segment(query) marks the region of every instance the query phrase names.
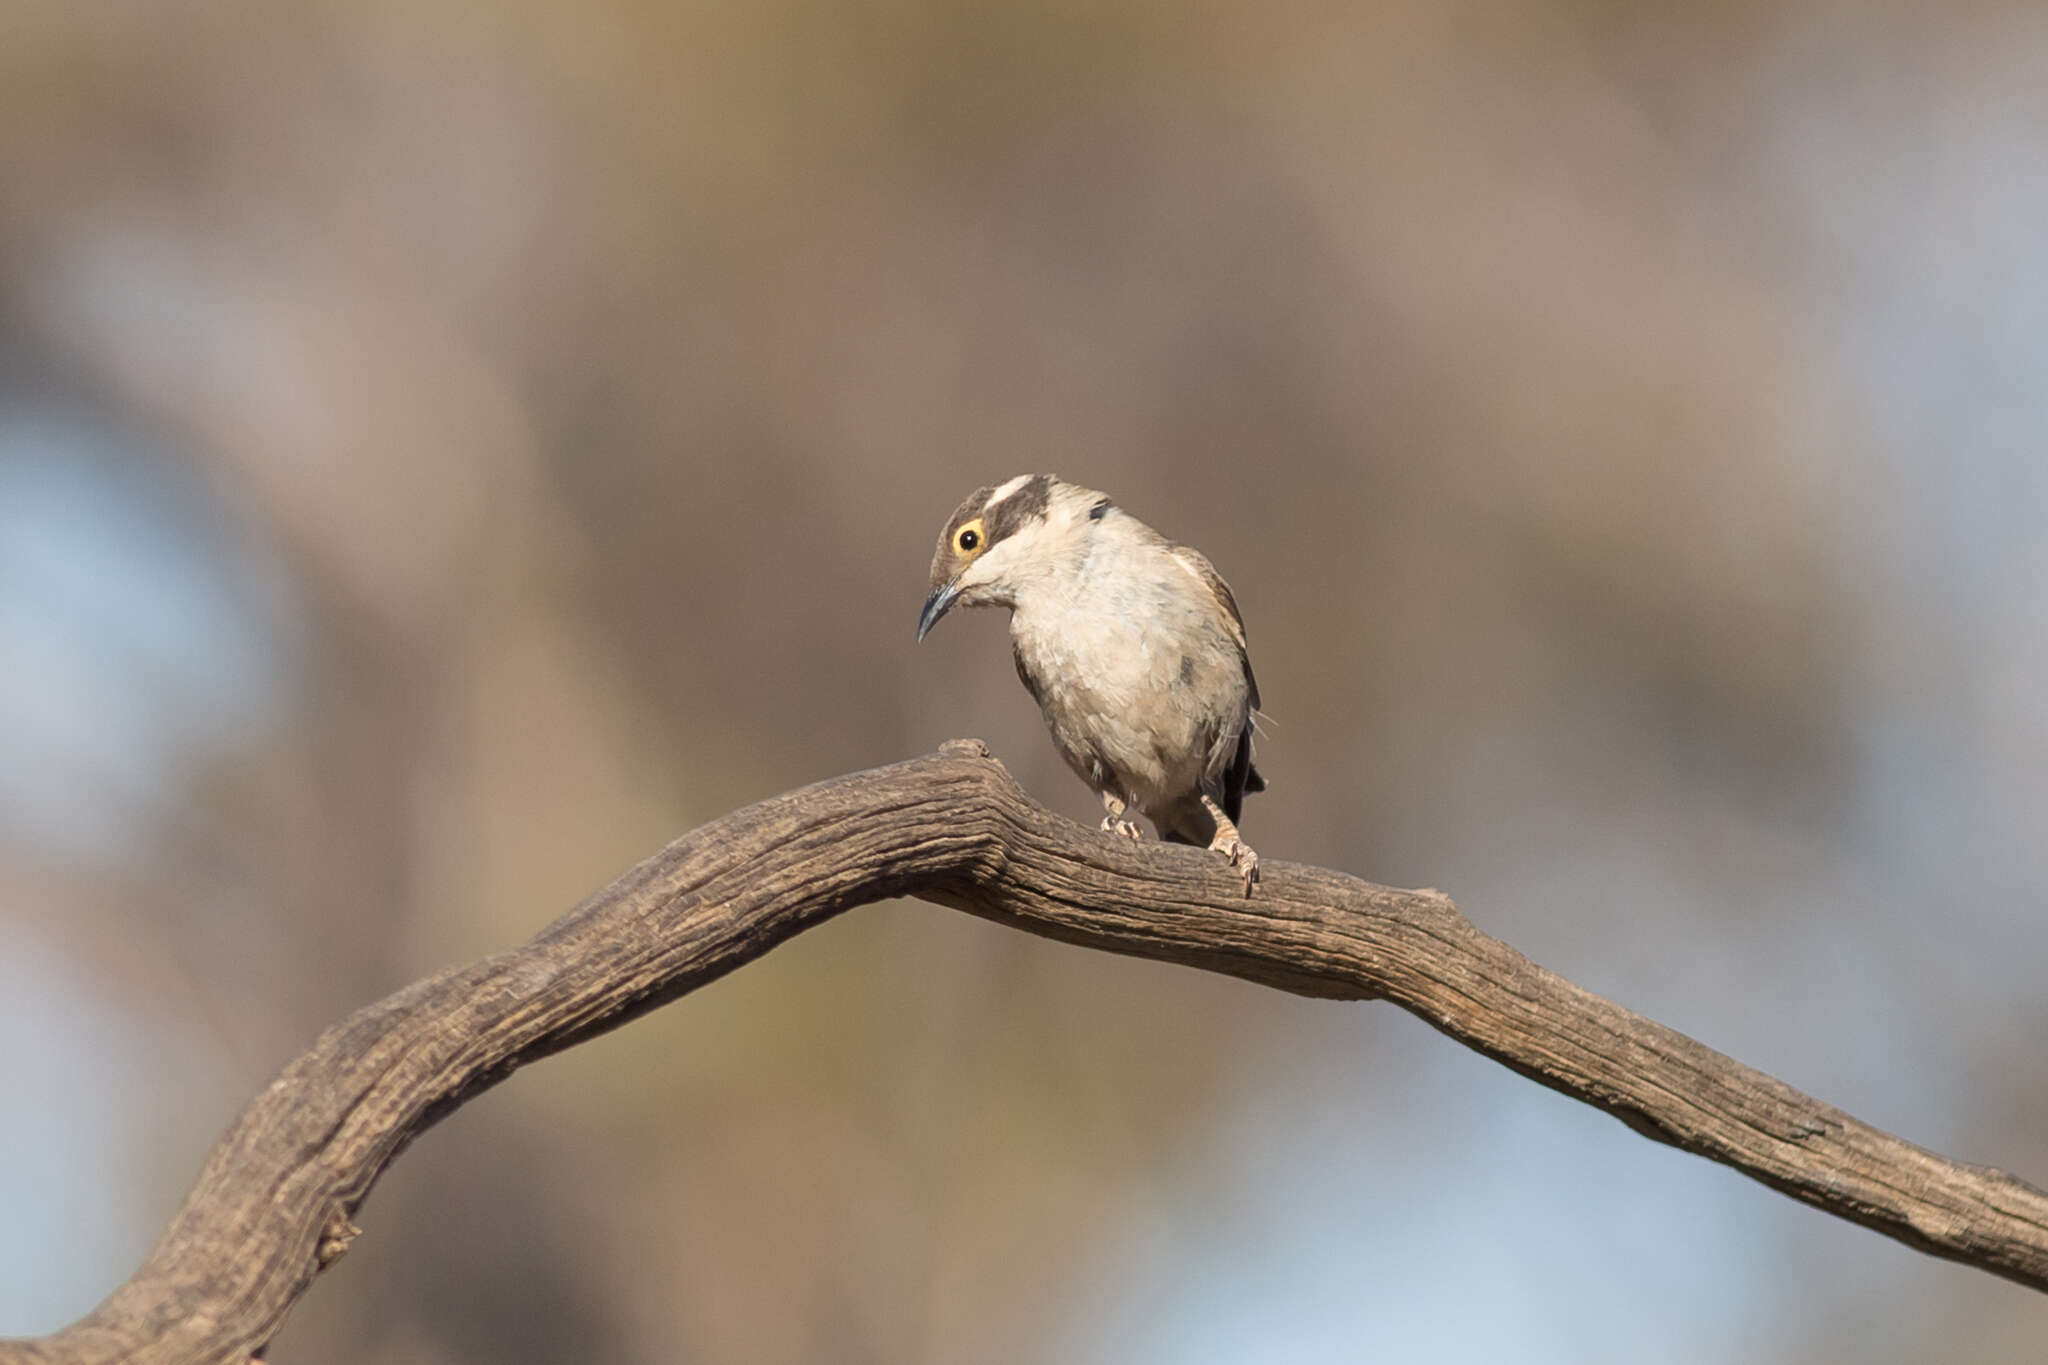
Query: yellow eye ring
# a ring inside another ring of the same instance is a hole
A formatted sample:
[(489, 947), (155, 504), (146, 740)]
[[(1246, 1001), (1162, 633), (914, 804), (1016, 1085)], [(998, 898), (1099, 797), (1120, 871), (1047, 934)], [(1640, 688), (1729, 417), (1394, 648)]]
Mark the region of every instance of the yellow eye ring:
[(962, 526), (955, 534), (954, 542), (956, 547), (961, 553), (968, 554), (974, 553), (982, 546), (984, 535), (983, 522), (977, 518)]

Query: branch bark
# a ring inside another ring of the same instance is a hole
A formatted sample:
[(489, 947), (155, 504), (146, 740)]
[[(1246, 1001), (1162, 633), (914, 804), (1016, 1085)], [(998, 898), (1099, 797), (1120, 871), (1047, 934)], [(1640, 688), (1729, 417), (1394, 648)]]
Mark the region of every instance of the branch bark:
[(330, 1028), (256, 1099), (210, 1154), (188, 1199), (136, 1274), (86, 1318), (48, 1337), (0, 1342), (0, 1365), (111, 1362), (240, 1362), (261, 1351), (293, 1303), (358, 1232), (350, 1219), (381, 1172), (419, 1132), (520, 1066), (616, 1027), (757, 958), (788, 938), (858, 904), (908, 894), (1074, 944), (1204, 968), (1313, 997), (1391, 1000), (1461, 1042), (1553, 1089), (1604, 1109), (1645, 1135), (1726, 1164), (1787, 1194), (1927, 1252), (2048, 1290), (2048, 1194), (2000, 1171), (1951, 1161), (1882, 1132), (1666, 1027), (1580, 989), (1474, 928), (1440, 892), (1386, 889), (1319, 867), (1266, 862), (1256, 898), (1245, 899), (1236, 874), (1204, 851), (1102, 837), (1036, 805), (978, 741), (953, 741), (937, 754), (831, 780), (744, 808), (677, 839), (518, 948), (422, 980)]

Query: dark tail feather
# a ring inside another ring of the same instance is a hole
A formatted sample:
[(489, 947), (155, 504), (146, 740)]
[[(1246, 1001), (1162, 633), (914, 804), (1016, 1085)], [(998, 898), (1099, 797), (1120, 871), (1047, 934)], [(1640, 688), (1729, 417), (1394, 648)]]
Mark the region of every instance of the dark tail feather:
[(1246, 793), (1263, 791), (1266, 785), (1252, 763), (1253, 726), (1247, 723), (1240, 737), (1230, 768), (1224, 775), (1222, 807), (1228, 818), (1234, 823), (1240, 818), (1243, 797)]

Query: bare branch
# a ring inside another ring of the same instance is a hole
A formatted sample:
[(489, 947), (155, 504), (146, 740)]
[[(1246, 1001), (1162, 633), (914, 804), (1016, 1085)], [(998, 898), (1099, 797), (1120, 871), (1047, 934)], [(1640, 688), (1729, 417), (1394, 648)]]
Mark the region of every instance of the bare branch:
[(2048, 1290), (2048, 1193), (1995, 1170), (1953, 1162), (1875, 1129), (1667, 1028), (1580, 989), (1475, 929), (1441, 893), (1386, 889), (1322, 868), (1269, 862), (1255, 899), (1246, 899), (1236, 873), (1203, 851), (1101, 837), (1034, 804), (978, 741), (954, 741), (934, 755), (832, 780), (744, 808), (678, 839), (518, 948), (419, 982), (335, 1025), (261, 1094), (209, 1155), (191, 1194), (139, 1271), (87, 1318), (49, 1337), (0, 1342), (0, 1362), (241, 1362), (260, 1350), (320, 1269), (341, 1254), (356, 1231), (350, 1219), (383, 1169), (431, 1123), (522, 1065), (608, 1030), (753, 960), (788, 938), (858, 904), (909, 894), (1075, 944), (1206, 968), (1310, 996), (1391, 1000), (1463, 1043), (1560, 1092), (1603, 1108), (1646, 1135), (1721, 1162), (1792, 1196), (1927, 1252)]

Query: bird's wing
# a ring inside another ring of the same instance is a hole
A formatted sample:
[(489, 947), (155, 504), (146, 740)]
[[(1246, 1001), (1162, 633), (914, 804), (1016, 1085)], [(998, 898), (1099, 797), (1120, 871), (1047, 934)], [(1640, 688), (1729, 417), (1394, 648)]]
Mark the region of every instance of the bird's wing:
[[(1203, 554), (1189, 546), (1173, 544), (1168, 548), (1176, 560), (1204, 585), (1219, 607), (1237, 645), (1247, 686), (1249, 709), (1255, 712), (1260, 703), (1258, 687), (1249, 659), (1246, 633), (1240, 610), (1227, 583)], [(1252, 747), (1254, 727), (1248, 712), (1243, 730), (1238, 736), (1231, 763), (1223, 775), (1222, 807), (1232, 822), (1240, 818), (1243, 796), (1249, 792), (1263, 791), (1266, 784), (1253, 765)]]
[(1208, 590), (1223, 614), (1238, 648), (1249, 690), (1249, 705), (1256, 710), (1260, 704), (1257, 684), (1249, 661), (1247, 639), (1244, 623), (1233, 594), (1227, 583), (1204, 555), (1191, 547), (1177, 543), (1169, 545), (1170, 554)]

